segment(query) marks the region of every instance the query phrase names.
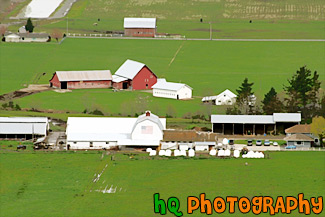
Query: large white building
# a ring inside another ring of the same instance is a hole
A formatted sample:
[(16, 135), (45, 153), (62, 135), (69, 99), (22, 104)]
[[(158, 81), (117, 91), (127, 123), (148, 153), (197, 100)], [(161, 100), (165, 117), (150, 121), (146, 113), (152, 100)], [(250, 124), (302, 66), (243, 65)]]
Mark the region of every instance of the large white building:
[(49, 130), (49, 122), (47, 117), (0, 117), (0, 137), (3, 138), (15, 138), (30, 139), (36, 137), (46, 136)]
[(158, 79), (156, 85), (155, 83), (152, 87), (153, 91), (153, 96), (158, 97), (168, 98), (177, 99), (188, 99), (192, 98), (192, 89), (191, 87), (187, 85), (182, 83), (178, 83), (168, 82), (164, 79)]
[(101, 149), (105, 148), (107, 149), (118, 146), (159, 146), (160, 142), (163, 138), (163, 132), (166, 128), (166, 118), (160, 118), (148, 111), (145, 114), (141, 115), (137, 118), (132, 118), (98, 117), (69, 117), (68, 119), (66, 132), (67, 138), (67, 149)]
[(236, 101), (236, 97), (238, 96), (229, 90), (227, 89), (220, 94), (216, 96), (209, 96), (203, 97), (202, 102), (211, 102), (216, 105), (233, 105)]

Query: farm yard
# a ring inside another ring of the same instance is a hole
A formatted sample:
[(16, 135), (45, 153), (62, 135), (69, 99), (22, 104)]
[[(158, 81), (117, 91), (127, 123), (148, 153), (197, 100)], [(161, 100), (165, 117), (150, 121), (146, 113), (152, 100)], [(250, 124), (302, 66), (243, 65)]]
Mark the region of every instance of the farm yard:
[[(147, 40), (90, 39), (72, 39), (68, 38), (61, 44), (11, 44), (1, 43), (1, 61), (7, 64), (1, 64), (0, 95), (20, 89), (29, 84), (48, 84), (54, 72), (61, 70), (82, 70), (109, 69), (113, 74), (126, 59), (132, 59), (146, 63), (158, 77), (164, 77), (172, 81), (186, 83), (193, 88), (194, 100), (176, 101), (152, 97), (150, 93), (138, 91), (129, 92), (125, 91), (115, 92), (109, 89), (85, 90), (75, 90), (65, 93), (50, 91), (39, 93), (15, 100), (22, 108), (33, 108), (46, 110), (50, 109), (81, 113), (93, 105), (107, 114), (114, 114), (123, 113), (127, 115), (134, 115), (126, 105), (135, 102), (138, 97), (152, 110), (159, 115), (165, 115), (168, 107), (172, 107), (176, 112), (176, 116), (181, 117), (187, 112), (195, 112), (200, 109), (205, 109), (201, 103), (202, 96), (216, 94), (228, 88), (234, 92), (245, 77), (255, 83), (253, 90), (258, 98), (263, 96), (272, 86), (281, 94), (283, 86), (296, 70), (301, 66), (306, 65), (320, 74), (320, 80), (325, 80), (323, 62), (325, 57), (324, 42), (228, 42), (206, 41), (181, 41)], [(325, 85), (323, 81), (321, 88), (324, 89)]]
[[(0, 164), (1, 176), (0, 193), (1, 209), (0, 216), (45, 216), (78, 216), (146, 216), (153, 213), (153, 194), (159, 192), (161, 198), (166, 199), (172, 196), (178, 197), (181, 203), (180, 210), (186, 216), (198, 216), (200, 211), (194, 211), (193, 215), (186, 215), (186, 199), (188, 195), (198, 196), (203, 192), (207, 193), (207, 198), (212, 199), (218, 196), (224, 197), (232, 195), (252, 197), (257, 196), (295, 196), (299, 193), (304, 192), (306, 198), (325, 195), (324, 187), (325, 183), (324, 152), (267, 152), (267, 159), (219, 159), (215, 157), (200, 156), (192, 159), (182, 158), (150, 157), (146, 154), (140, 154), (120, 153), (114, 154), (115, 161), (111, 161), (111, 155), (106, 155), (102, 152), (93, 151), (85, 152), (40, 152), (26, 151), (13, 152), (5, 149), (9, 143), (3, 144), (1, 141)], [(99, 180), (94, 182), (94, 175), (103, 172)], [(110, 193), (102, 193), (106, 186), (113, 189)], [(236, 206), (236, 216), (245, 216), (238, 211)], [(296, 211), (292, 215), (297, 216), (303, 216)], [(221, 216), (233, 216), (226, 212)], [(262, 213), (258, 216), (270, 216)], [(167, 216), (175, 216), (168, 212)]]

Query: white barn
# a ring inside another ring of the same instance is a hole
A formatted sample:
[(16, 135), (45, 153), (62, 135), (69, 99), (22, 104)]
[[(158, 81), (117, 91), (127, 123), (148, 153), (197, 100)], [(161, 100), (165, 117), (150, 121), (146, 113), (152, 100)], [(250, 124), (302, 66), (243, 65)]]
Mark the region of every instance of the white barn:
[(46, 136), (49, 130), (49, 122), (47, 117), (0, 117), (0, 138), (16, 138), (29, 139), (37, 137)]
[(83, 117), (69, 117), (68, 119), (66, 132), (67, 138), (67, 149), (101, 149), (105, 148), (107, 149), (118, 146), (159, 146), (160, 142), (163, 138), (163, 132), (166, 128), (166, 118), (160, 118), (148, 111), (145, 114), (141, 115), (137, 118), (123, 118), (107, 117), (103, 118)]
[(208, 96), (203, 98), (202, 101), (203, 102), (211, 102), (216, 105), (233, 105), (236, 101), (236, 97), (238, 96), (229, 90), (227, 89), (220, 94), (216, 96)]
[(158, 79), (157, 83), (156, 84), (152, 86), (153, 92), (153, 96), (158, 97), (168, 98), (175, 99), (191, 99), (192, 97), (192, 89), (191, 87), (187, 85), (182, 83), (178, 83), (168, 82), (164, 79)]

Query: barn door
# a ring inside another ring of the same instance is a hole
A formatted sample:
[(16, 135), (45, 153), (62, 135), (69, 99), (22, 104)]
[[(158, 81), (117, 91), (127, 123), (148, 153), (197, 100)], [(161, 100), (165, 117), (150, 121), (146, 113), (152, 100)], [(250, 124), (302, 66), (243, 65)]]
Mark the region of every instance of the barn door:
[(67, 82), (61, 82), (61, 89), (67, 89)]

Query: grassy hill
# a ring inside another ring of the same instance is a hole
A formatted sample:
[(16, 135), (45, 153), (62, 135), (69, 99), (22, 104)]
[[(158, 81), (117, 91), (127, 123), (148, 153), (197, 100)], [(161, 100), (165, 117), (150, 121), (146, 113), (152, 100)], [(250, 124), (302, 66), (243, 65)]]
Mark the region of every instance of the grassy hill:
[[(325, 80), (323, 62), (325, 58), (324, 42), (228, 42), (206, 41), (183, 41), (92, 39), (67, 39), (61, 45), (55, 44), (14, 44), (4, 43), (0, 44), (3, 54), (0, 58), (3, 63), (0, 67), (1, 84), (0, 94), (13, 91), (31, 83), (47, 84), (56, 70), (64, 70), (110, 69), (114, 73), (127, 58), (146, 63), (159, 77), (165, 77), (168, 81), (183, 82), (194, 88), (194, 100), (184, 101), (177, 101), (170, 99), (161, 99), (152, 97), (150, 93), (144, 93), (139, 91), (131, 92), (124, 91), (115, 93), (111, 90), (74, 90), (69, 93), (58, 93), (51, 91), (37, 94), (22, 98), (16, 101), (24, 108), (52, 109), (68, 111), (81, 112), (85, 109), (93, 106), (98, 107), (108, 114), (124, 113), (134, 115), (131, 111), (130, 105), (134, 105), (139, 97), (144, 98), (149, 108), (164, 116), (168, 107), (175, 107), (178, 117), (189, 111), (206, 110), (200, 101), (203, 96), (219, 93), (227, 88), (235, 92), (245, 77), (254, 83), (253, 90), (260, 100), (272, 86), (281, 94), (283, 86), (298, 68), (305, 65), (313, 71), (318, 71), (321, 81)], [(324, 90), (325, 85), (323, 81), (322, 87)]]
[[(251, 0), (160, 0), (156, 1), (152, 0), (128, 0), (122, 1), (116, 0), (104, 1), (78, 0), (73, 6), (68, 15), (69, 19), (69, 32), (74, 33), (116, 31), (123, 31), (123, 17), (154, 17), (158, 18), (158, 33), (180, 34), (190, 38), (209, 38), (210, 22), (212, 26), (213, 38), (325, 38), (325, 34), (323, 30), (325, 18), (325, 10), (323, 1), (319, 0), (309, 1), (299, 0), (283, 1), (275, 0), (271, 1)], [(61, 29), (64, 33), (66, 30), (67, 22), (66, 18), (57, 20), (43, 20), (36, 22), (37, 26), (36, 31), (40, 31), (45, 30), (50, 32), (55, 28)], [(16, 31), (18, 26), (12, 26), (11, 29)], [(203, 20), (202, 24), (200, 21), (201, 17)], [(249, 23), (250, 19), (254, 22)]]

